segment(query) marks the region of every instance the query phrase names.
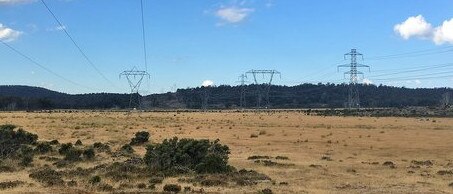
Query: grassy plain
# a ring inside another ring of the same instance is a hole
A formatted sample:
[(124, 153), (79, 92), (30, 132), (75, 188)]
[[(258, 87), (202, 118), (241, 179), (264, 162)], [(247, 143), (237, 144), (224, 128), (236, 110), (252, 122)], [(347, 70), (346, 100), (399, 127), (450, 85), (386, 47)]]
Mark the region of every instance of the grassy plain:
[[(243, 168), (256, 170), (269, 176), (274, 182), (265, 182), (252, 186), (234, 186), (206, 187), (202, 189), (207, 192), (232, 193), (255, 193), (268, 187), (275, 193), (453, 193), (453, 118), (337, 117), (306, 116), (302, 113), (281, 111), (277, 112), (211, 112), (207, 113), (171, 112), (128, 113), (120, 112), (24, 113), (24, 112), (0, 113), (0, 124), (14, 124), (39, 135), (39, 140), (49, 140), (58, 139), (61, 143), (74, 142), (79, 139), (85, 144), (91, 144), (95, 142), (107, 142), (114, 150), (129, 142), (136, 132), (144, 130), (151, 133), (151, 142), (160, 142), (164, 139), (174, 137), (219, 140), (223, 144), (227, 145), (231, 148), (230, 164), (239, 169)], [(29, 177), (29, 168), (23, 168), (19, 172), (7, 173), (0, 173), (0, 182), (20, 180), (28, 184), (0, 192), (70, 192), (88, 193), (97, 191), (89, 188), (44, 187)], [(270, 156), (274, 164), (257, 163), (247, 158), (254, 155)], [(97, 165), (107, 162), (100, 157), (93, 162), (81, 162), (76, 165), (84, 167)], [(145, 147), (133, 147), (141, 157), (145, 152)], [(34, 167), (46, 164), (35, 158)], [(164, 183), (177, 182), (177, 178), (167, 178)], [(288, 157), (288, 160), (276, 160), (277, 156)], [(184, 186), (189, 185), (195, 188), (201, 188), (187, 183), (177, 183)], [(162, 191), (162, 186), (158, 185), (155, 191)], [(127, 191), (145, 191), (137, 189)]]

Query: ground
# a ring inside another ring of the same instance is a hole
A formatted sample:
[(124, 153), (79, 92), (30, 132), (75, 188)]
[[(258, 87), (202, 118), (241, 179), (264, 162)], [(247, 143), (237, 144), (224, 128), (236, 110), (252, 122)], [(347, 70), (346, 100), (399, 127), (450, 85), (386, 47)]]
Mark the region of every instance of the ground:
[[(39, 135), (39, 140), (49, 140), (58, 139), (61, 143), (74, 142), (79, 139), (85, 144), (91, 144), (95, 142), (106, 142), (115, 149), (129, 142), (136, 132), (145, 130), (151, 133), (151, 142), (160, 142), (164, 139), (176, 136), (200, 139), (219, 139), (221, 143), (229, 146), (231, 150), (229, 163), (238, 169), (252, 169), (269, 176), (273, 181), (260, 183), (253, 186), (206, 187), (205, 191), (224, 193), (256, 193), (266, 188), (270, 189), (275, 193), (453, 193), (453, 187), (453, 145), (451, 141), (453, 134), (453, 118), (342, 117), (333, 117), (310, 116), (297, 111), (245, 112), (156, 112), (137, 113), (81, 111), (83, 112), (49, 113), (0, 112), (0, 124), (14, 124)], [(11, 189), (0, 190), (0, 192), (65, 192), (67, 188), (45, 187), (28, 177), (30, 169), (24, 168), (20, 172), (8, 173), (0, 173), (0, 182), (20, 180), (28, 184)], [(267, 165), (249, 160), (249, 156), (269, 156), (274, 163)], [(135, 147), (139, 155), (145, 154), (145, 147)], [(37, 159), (32, 163), (36, 167), (44, 164)], [(168, 178), (164, 182), (177, 182), (177, 178)], [(89, 166), (94, 164), (82, 162), (78, 166)], [(277, 160), (277, 156), (288, 157), (288, 160)], [(94, 192), (88, 188), (80, 188), (81, 191)], [(95, 160), (96, 165), (107, 161)], [(162, 186), (158, 186), (155, 191), (161, 191)], [(188, 183), (179, 183), (184, 186)]]

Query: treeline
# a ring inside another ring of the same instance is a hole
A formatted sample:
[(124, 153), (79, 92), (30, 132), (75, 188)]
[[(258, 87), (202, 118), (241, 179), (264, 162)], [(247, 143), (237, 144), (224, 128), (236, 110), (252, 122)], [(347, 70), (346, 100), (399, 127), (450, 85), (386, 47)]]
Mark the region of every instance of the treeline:
[[(161, 108), (159, 109), (178, 108), (199, 109), (203, 108), (203, 100), (205, 103), (205, 108), (213, 108), (223, 109), (238, 108), (240, 105), (240, 94), (243, 89), (245, 92), (245, 108), (255, 108), (257, 104), (258, 94), (258, 90), (261, 89), (262, 99), (261, 106), (269, 108), (340, 108), (344, 106), (347, 99), (349, 86), (346, 84), (302, 84), (297, 86), (271, 86), (269, 93), (269, 104), (266, 103), (265, 87), (261, 85), (235, 86), (230, 86), (224, 85), (216, 87), (203, 88), (203, 87), (183, 89), (179, 89), (174, 93), (154, 94), (142, 97), (142, 104), (143, 108)], [(82, 94), (74, 95), (61, 93), (37, 87), (19, 86), (0, 86), (0, 110), (28, 110), (51, 109), (123, 109), (129, 107), (130, 94), (97, 93), (99, 94)], [(415, 89), (400, 87), (395, 87), (379, 85), (358, 85), (360, 93), (361, 106), (369, 108), (378, 107), (397, 107), (420, 106), (439, 106), (444, 96), (448, 92), (453, 93), (453, 90), (448, 88), (425, 88)]]

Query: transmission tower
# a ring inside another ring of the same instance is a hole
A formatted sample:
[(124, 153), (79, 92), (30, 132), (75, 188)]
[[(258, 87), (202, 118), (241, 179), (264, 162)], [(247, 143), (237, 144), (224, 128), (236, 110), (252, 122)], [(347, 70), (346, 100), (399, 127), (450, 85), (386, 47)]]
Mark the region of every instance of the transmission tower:
[(358, 56), (362, 58), (363, 61), (363, 54), (359, 53), (358, 53), (356, 49), (351, 49), (351, 51), (350, 52), (345, 54), (344, 57), (345, 61), (349, 55), (349, 57), (351, 61), (350, 64), (340, 65), (338, 66), (338, 70), (343, 67), (347, 67), (351, 69), (343, 74), (345, 75), (349, 74), (350, 76), (349, 90), (348, 101), (346, 105), (347, 108), (360, 108), (360, 102), (358, 86), (358, 82), (359, 78), (358, 75), (362, 75), (363, 77), (363, 72), (359, 71), (358, 72), (358, 68), (371, 68), (367, 65), (365, 65), (357, 63), (357, 58)]
[(441, 106), (444, 108), (446, 108), (450, 106), (451, 97), (451, 93), (449, 92), (447, 92), (442, 95)]
[(208, 105), (210, 95), (209, 90), (211, 86), (202, 86), (203, 91), (202, 96), (202, 110), (205, 111), (208, 109), (209, 103)]
[(248, 83), (247, 79), (247, 75), (245, 74), (241, 74), (239, 77), (239, 81), (236, 81), (240, 83), (240, 106), (241, 108), (245, 108), (246, 106), (246, 83)]
[(150, 75), (148, 72), (144, 71), (137, 70), (137, 68), (133, 66), (132, 70), (123, 71), (119, 76), (121, 80), (121, 77), (125, 77), (127, 80), (129, 84), (130, 88), (130, 97), (129, 108), (137, 108), (135, 109), (141, 108), (141, 97), (139, 93), (139, 89), (141, 84), (142, 84), (143, 79), (146, 78), (150, 79)]
[[(279, 75), (281, 79), (281, 73), (275, 70), (251, 70), (245, 73), (248, 74), (252, 74), (254, 79), (254, 83), (256, 84), (257, 90), (257, 108), (261, 108), (261, 103), (264, 93), (264, 96), (266, 100), (266, 106), (267, 108), (270, 104), (269, 95), (271, 86), (275, 75)], [(258, 75), (262, 75), (265, 82), (260, 83), (257, 77)], [(266, 75), (268, 76), (266, 80)]]

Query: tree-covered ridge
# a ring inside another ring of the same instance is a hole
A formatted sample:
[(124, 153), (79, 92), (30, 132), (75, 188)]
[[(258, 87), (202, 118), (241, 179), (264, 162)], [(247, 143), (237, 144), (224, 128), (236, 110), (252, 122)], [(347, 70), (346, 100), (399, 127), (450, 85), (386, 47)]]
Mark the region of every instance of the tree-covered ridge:
[[(94, 94), (76, 94), (76, 95), (61, 93), (37, 87), (19, 86), (0, 86), (0, 110), (27, 110), (50, 109), (116, 109), (128, 108), (130, 98), (129, 94), (98, 93)], [(245, 86), (246, 108), (252, 108), (256, 107), (257, 101), (257, 93), (258, 85), (238, 86), (233, 86), (223, 85), (221, 86), (205, 88), (201, 87), (196, 88), (178, 89), (175, 93), (154, 94), (142, 97), (142, 103), (144, 108), (181, 108), (198, 109), (202, 108), (203, 99), (207, 99), (207, 108), (217, 108), (221, 109), (238, 108), (240, 104), (240, 95), (241, 91)], [(271, 86), (269, 98), (270, 102), (268, 108), (342, 108), (348, 96), (348, 84), (302, 84), (295, 86)], [(399, 87), (368, 85), (359, 85), (361, 107), (396, 107), (419, 106), (439, 106), (443, 99), (443, 95), (448, 92), (453, 93), (453, 90), (448, 88), (422, 88), (416, 89)], [(266, 105), (264, 97), (262, 106)]]

